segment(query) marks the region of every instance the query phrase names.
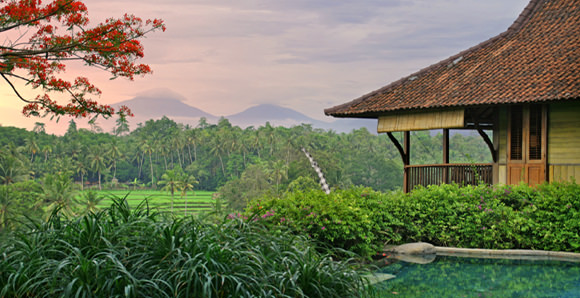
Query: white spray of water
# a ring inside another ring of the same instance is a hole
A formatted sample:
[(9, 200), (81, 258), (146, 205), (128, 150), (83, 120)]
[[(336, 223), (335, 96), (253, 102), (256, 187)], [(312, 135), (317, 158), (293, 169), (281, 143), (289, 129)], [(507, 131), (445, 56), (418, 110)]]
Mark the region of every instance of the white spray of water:
[(328, 194), (330, 193), (330, 189), (327, 183), (323, 173), (317, 163), (313, 158), (309, 152), (303, 147), (301, 149), (309, 160), (311, 165), (317, 173), (320, 180), (320, 185), (327, 195)]

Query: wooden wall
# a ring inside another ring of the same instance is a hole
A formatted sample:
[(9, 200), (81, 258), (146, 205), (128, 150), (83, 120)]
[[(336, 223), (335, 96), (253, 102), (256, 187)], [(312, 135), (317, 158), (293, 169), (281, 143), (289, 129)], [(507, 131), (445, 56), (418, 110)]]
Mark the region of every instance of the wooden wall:
[(575, 181), (580, 183), (580, 102), (575, 102), (571, 103), (562, 103), (552, 104), (549, 106), (548, 127), (548, 176), (549, 181), (559, 181), (575, 179)]
[(507, 184), (507, 140), (508, 118), (508, 111), (507, 107), (500, 107), (499, 110), (498, 123), (498, 127), (494, 131), (494, 144), (498, 144), (498, 163), (494, 167), (494, 184)]
[(406, 112), (396, 113), (385, 116), (380, 116), (378, 122), (378, 133), (391, 132), (406, 131), (425, 130), (447, 128), (460, 128), (464, 127), (465, 117), (465, 113), (464, 109), (451, 109), (449, 110), (410, 112)]

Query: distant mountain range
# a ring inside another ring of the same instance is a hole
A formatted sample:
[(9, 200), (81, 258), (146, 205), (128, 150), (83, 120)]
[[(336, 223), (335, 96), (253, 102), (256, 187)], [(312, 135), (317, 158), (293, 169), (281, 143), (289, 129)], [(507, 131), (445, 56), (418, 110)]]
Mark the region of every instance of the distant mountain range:
[[(273, 126), (282, 126), (289, 127), (302, 124), (311, 124), (314, 128), (331, 129), (337, 132), (347, 132), (364, 127), (368, 129), (371, 133), (376, 133), (377, 120), (373, 119), (336, 119), (328, 122), (314, 119), (303, 114), (295, 110), (271, 104), (264, 104), (251, 107), (241, 112), (223, 117), (229, 120), (232, 125), (239, 126), (244, 128), (251, 126), (257, 127), (263, 126), (268, 122)], [(165, 116), (179, 123), (188, 124), (194, 127), (198, 124), (200, 119), (203, 117), (210, 123), (217, 123), (220, 117), (210, 114), (195, 107), (188, 105), (178, 98), (170, 96), (161, 98), (157, 96), (140, 96), (115, 104), (114, 108), (123, 105), (130, 107), (135, 116), (129, 119), (131, 129), (136, 128), (136, 123), (143, 123), (151, 119), (159, 119)], [(111, 131), (113, 127), (107, 127), (114, 123), (101, 124), (105, 131)]]

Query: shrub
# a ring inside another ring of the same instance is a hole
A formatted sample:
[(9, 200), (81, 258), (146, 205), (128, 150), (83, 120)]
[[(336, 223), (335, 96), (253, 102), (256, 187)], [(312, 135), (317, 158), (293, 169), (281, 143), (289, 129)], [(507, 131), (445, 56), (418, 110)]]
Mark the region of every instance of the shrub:
[(352, 265), (349, 261), (333, 261), (328, 253), (319, 253), (305, 237), (282, 232), (270, 233), (257, 223), (246, 223), (239, 220), (226, 220), (217, 225), (211, 225), (190, 217), (177, 220), (167, 220), (152, 212), (145, 202), (135, 210), (130, 210), (126, 200), (117, 200), (111, 208), (75, 219), (68, 219), (55, 211), (47, 223), (37, 225), (27, 232), (13, 234), (0, 242), (0, 297), (247, 297), (358, 297), (368, 295), (368, 282), (362, 277), (363, 270)]
[(453, 185), (430, 186), (426, 188), (418, 188), (409, 194), (394, 200), (389, 200), (390, 206), (385, 211), (402, 220), (404, 228), (401, 232), (401, 242), (424, 241), (443, 246), (501, 249), (532, 249), (570, 251), (580, 251), (580, 222), (578, 218), (580, 207), (580, 187), (574, 183), (546, 183), (534, 188), (523, 184), (512, 186), (487, 186), (483, 185), (461, 187)]
[(382, 224), (386, 222), (385, 214), (381, 209), (386, 196), (366, 188), (354, 188), (346, 190), (337, 190), (328, 195), (321, 190), (296, 191), (285, 194), (282, 198), (265, 198), (251, 202), (245, 214), (249, 217), (266, 224), (272, 229), (289, 226), (294, 233), (307, 235), (329, 246), (351, 251), (362, 256), (368, 256), (374, 254), (382, 244), (382, 234), (384, 230)]
[(575, 183), (552, 183), (531, 187), (526, 185), (504, 186), (490, 186), (482, 185), (461, 187), (454, 185), (419, 187), (409, 194), (398, 193), (382, 194), (366, 188), (357, 187), (346, 190), (336, 190), (329, 195), (317, 190), (289, 193), (281, 198), (266, 198), (254, 201), (247, 210), (246, 215), (258, 214), (254, 219), (268, 224), (271, 228), (288, 227), (296, 234), (304, 234), (329, 246), (350, 250), (367, 258), (381, 249), (383, 244), (398, 244), (423, 241), (439, 246), (502, 249), (536, 249), (580, 252), (580, 186)]

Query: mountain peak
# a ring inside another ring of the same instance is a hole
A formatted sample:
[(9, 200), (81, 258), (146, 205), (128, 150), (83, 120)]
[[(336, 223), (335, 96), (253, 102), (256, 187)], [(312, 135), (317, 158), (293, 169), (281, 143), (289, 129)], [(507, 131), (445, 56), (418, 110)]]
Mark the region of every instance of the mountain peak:
[(129, 100), (124, 101), (116, 104), (116, 106), (126, 105), (130, 108), (137, 118), (158, 118), (162, 116), (175, 117), (184, 117), (199, 118), (204, 117), (212, 119), (216, 117), (199, 109), (191, 106), (183, 102), (183, 99), (174, 96), (176, 93), (169, 93), (169, 94), (157, 96), (150, 95), (141, 95)]
[[(142, 93), (132, 99), (117, 103), (113, 106), (127, 105), (136, 116), (128, 120), (133, 124), (143, 123), (151, 119), (159, 119), (165, 116), (177, 122), (186, 124), (195, 125), (199, 123), (199, 118), (205, 117), (209, 123), (216, 123), (218, 118), (195, 107), (188, 105), (186, 99), (182, 96), (168, 89), (154, 89)], [(330, 121), (329, 122), (313, 119), (293, 109), (273, 104), (264, 103), (250, 107), (239, 113), (234, 114), (224, 117), (229, 120), (232, 125), (239, 126), (243, 128), (250, 126), (258, 127), (263, 125), (267, 122), (274, 126), (283, 126), (288, 127), (303, 124), (311, 124), (314, 128), (331, 129), (341, 132), (346, 132), (361, 127), (376, 128), (376, 121), (351, 119)]]
[(309, 122), (314, 122), (317, 121), (303, 114), (292, 109), (272, 104), (261, 104), (249, 108), (239, 113), (227, 116), (227, 118), (233, 122), (244, 120), (250, 120), (254, 122), (261, 121), (264, 123), (269, 121), (282, 120), (297, 120)]

